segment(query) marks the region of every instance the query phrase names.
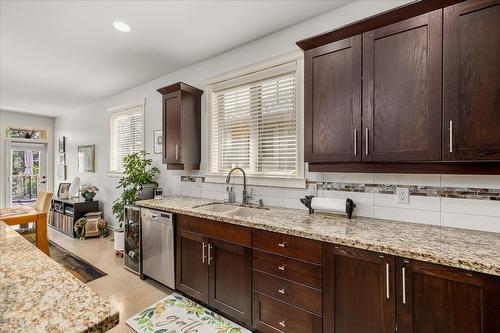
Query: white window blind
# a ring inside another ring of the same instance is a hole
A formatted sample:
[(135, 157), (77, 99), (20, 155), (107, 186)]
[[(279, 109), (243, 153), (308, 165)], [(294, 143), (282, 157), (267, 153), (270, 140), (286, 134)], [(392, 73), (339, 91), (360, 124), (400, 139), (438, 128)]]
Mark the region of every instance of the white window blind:
[(264, 176), (297, 177), (298, 168), (297, 153), (297, 98), (296, 63), (288, 64), (261, 71), (250, 75), (214, 85), (212, 89), (212, 107), (211, 170), (213, 174), (226, 174), (233, 166), (238, 166), (244, 169), (249, 175)]
[(123, 172), (123, 158), (129, 154), (138, 152), (144, 149), (144, 105), (136, 105), (138, 106), (131, 107), (110, 113), (110, 145), (109, 172)]

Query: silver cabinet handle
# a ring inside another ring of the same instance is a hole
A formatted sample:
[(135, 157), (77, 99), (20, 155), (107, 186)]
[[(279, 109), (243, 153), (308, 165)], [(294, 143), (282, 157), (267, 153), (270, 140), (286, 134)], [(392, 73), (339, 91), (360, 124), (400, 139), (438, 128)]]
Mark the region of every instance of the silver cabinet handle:
[(365, 129), (365, 155), (369, 155), (369, 140), (368, 135), (369, 137), (369, 130), (367, 126)]
[(453, 122), (451, 119), (449, 122), (449, 152), (452, 153), (453, 153)]
[(212, 252), (211, 249), (212, 251), (212, 246), (209, 242), (208, 245), (208, 265), (210, 265), (212, 263), (213, 259), (211, 252)]
[(286, 288), (280, 288), (282, 289), (278, 289), (278, 291), (279, 293), (284, 295), (286, 292)]
[(179, 146), (177, 143), (175, 146), (175, 153), (176, 161), (180, 160), (179, 159)]
[(284, 264), (280, 266), (278, 266), (278, 268), (279, 270), (284, 271), (285, 271), (286, 267), (286, 265)]
[(402, 300), (403, 304), (406, 304), (406, 277), (405, 279), (406, 272), (406, 268), (404, 267), (402, 267)]
[(206, 255), (205, 256), (205, 251), (206, 245), (204, 241), (202, 243), (202, 263), (205, 263)]
[(357, 154), (357, 129), (354, 129), (354, 156), (358, 155)]
[(388, 299), (390, 298), (390, 294), (389, 287), (390, 289), (389, 274), (389, 263), (386, 263), (386, 298)]
[(286, 327), (286, 321), (284, 320), (282, 321), (280, 321), (279, 324), (280, 326), (285, 327)]
[(285, 241), (278, 243), (278, 246), (282, 248), (285, 248), (287, 246), (287, 242)]

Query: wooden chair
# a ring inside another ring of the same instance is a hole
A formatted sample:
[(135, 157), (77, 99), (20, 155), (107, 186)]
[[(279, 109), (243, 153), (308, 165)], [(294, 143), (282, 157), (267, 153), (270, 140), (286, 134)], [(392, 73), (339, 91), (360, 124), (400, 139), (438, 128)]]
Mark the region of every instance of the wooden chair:
[[(34, 206), (35, 209), (42, 212), (45, 212), (48, 219), (49, 214), (48, 214), (53, 193), (51, 192), (46, 192), (40, 191), (37, 195), (37, 199)], [(22, 228), (17, 231), (31, 242), (34, 243), (36, 242), (36, 223), (32, 223), (28, 224), (23, 224), (19, 226)]]

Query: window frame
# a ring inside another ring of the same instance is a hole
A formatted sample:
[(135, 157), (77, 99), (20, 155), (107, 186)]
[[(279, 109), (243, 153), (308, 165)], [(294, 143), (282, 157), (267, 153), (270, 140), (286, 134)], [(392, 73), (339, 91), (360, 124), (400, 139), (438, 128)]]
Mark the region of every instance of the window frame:
[(108, 144), (109, 154), (108, 152), (107, 174), (108, 176), (117, 177), (121, 177), (124, 175), (123, 170), (112, 170), (111, 167), (112, 138), (112, 125), (111, 120), (114, 115), (122, 113), (126, 114), (126, 112), (132, 109), (141, 108), (142, 128), (142, 145), (141, 150), (145, 150), (145, 115), (146, 99), (142, 102), (138, 103), (132, 103), (111, 108), (107, 110), (108, 114)]
[[(240, 85), (244, 85), (244, 76), (253, 75), (258, 76), (260, 72), (268, 71), (272, 72), (273, 67), (285, 66), (290, 63), (294, 62), (296, 67), (295, 72), (296, 78), (296, 127), (297, 135), (296, 139), (297, 155), (297, 175), (293, 177), (280, 176), (276, 175), (247, 175), (247, 183), (251, 185), (272, 186), (299, 188), (306, 188), (304, 153), (304, 138), (303, 134), (304, 128), (304, 59), (302, 51), (296, 51), (232, 71), (213, 77), (205, 84), (207, 116), (206, 119), (206, 126), (207, 130), (204, 136), (206, 155), (206, 167), (205, 182), (221, 183), (225, 182), (226, 175), (217, 174), (212, 172), (212, 135), (213, 101), (212, 96), (214, 86), (223, 85), (230, 81), (235, 82), (241, 81)], [(235, 175), (235, 183), (242, 183), (241, 176)], [(268, 78), (274, 77), (269, 75)]]

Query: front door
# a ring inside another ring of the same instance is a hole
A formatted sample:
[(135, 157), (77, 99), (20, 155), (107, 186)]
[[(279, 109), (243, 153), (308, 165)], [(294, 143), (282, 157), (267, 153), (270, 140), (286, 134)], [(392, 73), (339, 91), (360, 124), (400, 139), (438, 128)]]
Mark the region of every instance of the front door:
[(33, 143), (9, 142), (7, 145), (7, 151), (9, 158), (7, 158), (7, 173), (6, 200), (7, 206), (24, 205), (33, 205), (36, 201), (38, 191), (47, 191), (47, 146), (43, 143)]

